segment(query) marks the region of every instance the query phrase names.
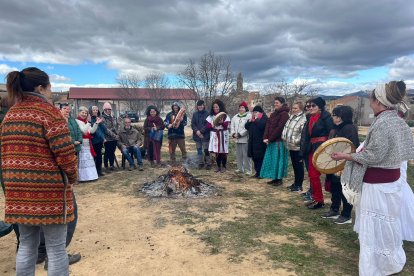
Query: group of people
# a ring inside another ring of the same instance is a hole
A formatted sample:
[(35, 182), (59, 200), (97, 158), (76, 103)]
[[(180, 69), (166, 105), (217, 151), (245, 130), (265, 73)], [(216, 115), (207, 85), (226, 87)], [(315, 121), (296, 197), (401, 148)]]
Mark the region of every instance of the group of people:
[[(191, 126), (197, 150), (199, 168), (211, 169), (213, 154), (215, 158), (217, 173), (226, 172), (230, 138), (236, 142), (237, 172), (271, 180), (267, 183), (279, 187), (287, 173), (289, 155), (294, 173), (294, 183), (288, 187), (293, 193), (302, 191), (305, 167), (308, 172), (311, 187), (305, 194), (307, 208), (314, 210), (325, 206), (320, 173), (312, 162), (313, 155), (323, 142), (336, 137), (346, 137), (358, 148), (356, 153), (333, 152), (331, 156), (333, 160), (347, 160), (342, 175), (327, 175), (326, 180), (332, 194), (331, 209), (322, 217), (336, 219), (337, 224), (350, 223), (352, 206), (356, 208), (356, 217), (354, 229), (359, 235), (360, 252), (359, 275), (388, 275), (400, 272), (406, 261), (402, 240), (414, 241), (414, 195), (406, 179), (407, 160), (414, 159), (414, 143), (411, 130), (402, 118), (408, 108), (403, 101), (406, 91), (405, 82), (393, 82), (376, 86), (370, 97), (370, 105), (376, 115), (365, 141), (359, 146), (358, 132), (353, 123), (352, 109), (348, 106), (336, 106), (331, 114), (325, 110), (325, 101), (319, 97), (305, 102), (296, 102), (289, 108), (284, 98), (278, 96), (274, 102), (274, 110), (268, 118), (261, 106), (255, 106), (251, 114), (245, 101), (239, 105), (239, 112), (230, 120), (223, 101), (214, 100), (209, 113), (203, 100), (197, 101), (197, 111), (192, 115)], [(130, 164), (130, 170), (135, 169), (131, 154), (137, 159), (138, 168), (142, 170), (141, 145), (147, 149), (148, 158), (152, 164), (160, 164), (163, 133), (167, 127), (170, 158), (174, 162), (177, 144), (182, 151), (182, 159), (186, 158), (184, 128), (187, 123), (187, 117), (177, 102), (172, 105), (172, 110), (163, 121), (156, 106), (148, 106), (144, 126), (144, 137), (132, 127), (127, 117), (122, 126), (118, 127), (109, 103), (104, 104), (102, 117), (97, 106), (79, 108), (77, 118), (70, 118), (70, 106), (62, 105), (59, 112), (46, 98), (51, 88), (49, 78), (45, 72), (33, 67), (9, 73), (7, 77), (7, 86), (10, 108), (3, 120), (1, 130), (1, 162), (0, 179), (5, 191), (5, 223), (15, 224), (20, 241), (16, 259), (16, 275), (34, 275), (42, 232), (47, 253), (49, 275), (69, 275), (68, 266), (73, 256), (68, 256), (65, 249), (72, 237), (77, 218), (76, 201), (72, 186), (78, 181), (94, 179), (102, 175), (102, 149), (105, 148), (104, 165), (108, 172), (114, 170), (115, 150), (118, 146)], [(344, 209), (339, 213), (341, 202)]]

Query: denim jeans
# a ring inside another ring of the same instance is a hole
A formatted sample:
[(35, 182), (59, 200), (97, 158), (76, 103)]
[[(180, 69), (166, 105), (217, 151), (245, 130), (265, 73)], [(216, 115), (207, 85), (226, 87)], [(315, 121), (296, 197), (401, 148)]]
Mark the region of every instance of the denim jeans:
[(122, 149), (122, 153), (128, 161), (131, 167), (132, 166), (134, 165), (134, 160), (131, 158), (130, 153), (133, 153), (133, 155), (137, 161), (138, 165), (142, 165), (142, 159), (141, 152), (138, 146), (136, 145), (128, 147)]
[[(72, 195), (73, 196), (74, 214), (75, 219), (67, 224), (66, 246), (67, 247), (68, 247), (71, 241), (73, 236), (76, 229), (77, 222), (78, 218), (78, 209), (74, 192)], [(40, 234), (40, 243), (38, 249), (38, 256), (47, 256), (47, 252), (45, 239), (43, 231), (41, 229)]]
[(48, 254), (48, 276), (64, 276), (69, 275), (69, 266), (67, 253), (65, 249), (66, 245), (67, 224), (47, 225), (43, 225), (39, 226), (35, 225), (29, 225), (19, 224), (20, 238), (20, 244), (16, 258), (16, 275), (21, 276), (30, 276), (35, 275), (35, 264), (36, 266), (38, 248), (40, 237), (40, 230), (42, 229), (44, 233), (46, 242), (46, 246)]
[[(202, 165), (205, 163), (209, 165), (211, 165), (210, 156), (210, 154), (208, 150), (209, 145), (209, 141), (196, 141), (196, 147), (197, 151), (198, 159), (199, 164)], [(205, 158), (203, 158), (203, 151), (204, 149), (204, 154)]]

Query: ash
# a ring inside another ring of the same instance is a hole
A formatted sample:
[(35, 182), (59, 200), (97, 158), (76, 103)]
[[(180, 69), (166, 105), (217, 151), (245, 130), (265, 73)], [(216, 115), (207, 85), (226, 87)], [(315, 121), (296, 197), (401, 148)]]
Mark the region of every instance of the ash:
[(144, 184), (140, 191), (151, 197), (185, 198), (198, 198), (207, 197), (211, 196), (218, 195), (218, 189), (214, 185), (208, 184), (196, 178), (184, 167), (173, 167), (165, 174), (160, 176), (155, 180)]

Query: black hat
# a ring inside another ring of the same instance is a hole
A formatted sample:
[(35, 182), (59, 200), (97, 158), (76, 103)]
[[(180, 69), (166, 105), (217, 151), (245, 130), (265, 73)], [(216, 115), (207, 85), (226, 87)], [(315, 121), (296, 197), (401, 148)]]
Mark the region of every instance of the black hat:
[(253, 108), (253, 112), (257, 112), (264, 113), (264, 112), (261, 106), (259, 105), (258, 105)]
[(351, 107), (349, 106), (338, 106), (333, 109), (332, 114), (334, 116), (340, 117), (343, 122), (346, 123), (351, 123), (353, 122), (352, 117), (353, 119), (353, 111)]
[(318, 98), (315, 98), (309, 101), (312, 103), (315, 103), (319, 108), (319, 109), (323, 110), (324, 109), (326, 104), (325, 100), (320, 97), (316, 97)]
[(202, 100), (198, 100), (196, 104), (198, 106), (204, 105), (206, 103)]

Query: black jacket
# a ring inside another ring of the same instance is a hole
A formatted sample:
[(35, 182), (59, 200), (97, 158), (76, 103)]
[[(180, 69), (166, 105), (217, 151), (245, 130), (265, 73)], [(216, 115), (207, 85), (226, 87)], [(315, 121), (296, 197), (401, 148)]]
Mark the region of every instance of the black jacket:
[[(193, 114), (191, 122), (191, 127), (193, 131), (193, 140), (197, 142), (205, 142), (209, 141), (210, 137), (210, 130), (206, 128), (207, 121), (206, 120), (209, 115), (209, 112), (205, 110), (201, 111), (198, 111)], [(202, 139), (196, 135), (197, 130), (198, 131), (199, 131), (203, 134), (203, 138)]]
[(322, 137), (328, 137), (334, 125), (333, 120), (330, 113), (324, 110), (323, 110), (319, 119), (313, 126), (312, 133), (309, 133), (309, 129), (310, 117), (307, 117), (307, 121), (304, 127), (302, 135), (301, 146), (301, 156), (307, 156), (310, 152), (314, 152), (323, 142), (319, 142), (312, 144), (311, 142), (311, 138)]
[[(358, 134), (358, 130), (356, 126), (354, 124), (350, 123), (343, 123), (339, 125), (334, 125), (334, 127), (331, 132), (329, 136), (329, 139), (339, 137), (343, 137), (348, 139), (353, 143), (356, 148), (360, 145)], [(328, 174), (326, 178), (332, 182), (340, 183), (340, 177), (337, 176), (333, 174)]]
[(254, 122), (249, 121), (245, 124), (245, 128), (247, 129), (249, 133), (248, 148), (248, 157), (250, 157), (254, 159), (263, 159), (265, 154), (267, 145), (263, 142), (266, 125), (268, 118), (265, 113), (263, 113), (263, 117), (259, 120), (256, 119)]

